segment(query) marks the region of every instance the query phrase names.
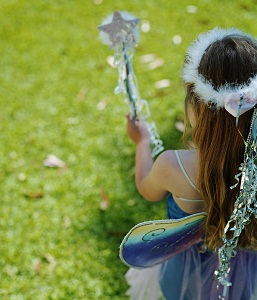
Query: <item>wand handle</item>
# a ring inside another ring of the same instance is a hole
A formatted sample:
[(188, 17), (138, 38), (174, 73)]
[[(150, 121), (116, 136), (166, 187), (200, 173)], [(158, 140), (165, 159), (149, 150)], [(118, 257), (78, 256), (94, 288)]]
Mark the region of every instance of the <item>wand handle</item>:
[(123, 42), (123, 50), (125, 63), (126, 71), (125, 83), (126, 89), (129, 99), (130, 103), (132, 104), (133, 110), (133, 118), (135, 118), (137, 117), (137, 113), (136, 102), (132, 94), (132, 88), (130, 80), (130, 78), (133, 73), (132, 67), (128, 58), (128, 55), (125, 46)]
[(164, 149), (162, 141), (160, 139), (154, 122), (149, 123), (145, 120), (151, 116), (147, 101), (141, 99), (139, 94), (135, 75), (132, 68), (131, 59), (134, 53), (134, 48), (136, 45), (138, 36), (136, 32), (137, 26), (140, 20), (141, 19), (134, 19), (126, 13), (120, 13), (119, 11), (115, 11), (109, 24), (110, 19), (108, 17), (99, 28), (101, 36), (104, 43), (110, 46), (110, 48), (115, 50), (114, 60), (116, 65), (118, 66), (118, 75), (119, 73), (118, 85), (115, 90), (115, 93), (123, 92), (124, 99), (130, 108), (130, 112), (134, 118), (139, 117), (145, 122), (149, 133), (152, 147), (152, 155), (153, 157), (160, 153)]

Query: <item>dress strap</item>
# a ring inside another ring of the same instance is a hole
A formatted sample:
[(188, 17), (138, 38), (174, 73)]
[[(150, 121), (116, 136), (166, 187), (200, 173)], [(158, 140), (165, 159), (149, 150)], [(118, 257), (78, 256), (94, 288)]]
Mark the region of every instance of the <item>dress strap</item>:
[(175, 150), (175, 154), (180, 167), (184, 175), (189, 183), (192, 187), (193, 188), (198, 192), (200, 193), (200, 191), (195, 185), (190, 178), (185, 169), (180, 158), (177, 150)]

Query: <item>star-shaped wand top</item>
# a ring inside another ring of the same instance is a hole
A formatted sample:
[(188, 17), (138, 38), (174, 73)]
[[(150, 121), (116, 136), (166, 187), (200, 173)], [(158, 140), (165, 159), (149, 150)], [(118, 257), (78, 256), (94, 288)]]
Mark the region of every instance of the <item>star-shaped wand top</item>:
[(114, 13), (111, 23), (105, 24), (98, 27), (99, 30), (108, 35), (108, 43), (111, 49), (122, 43), (127, 43), (134, 46), (138, 43), (137, 42), (135, 36), (135, 29), (140, 21), (138, 18), (134, 19), (127, 20), (122, 17), (121, 13), (117, 10)]

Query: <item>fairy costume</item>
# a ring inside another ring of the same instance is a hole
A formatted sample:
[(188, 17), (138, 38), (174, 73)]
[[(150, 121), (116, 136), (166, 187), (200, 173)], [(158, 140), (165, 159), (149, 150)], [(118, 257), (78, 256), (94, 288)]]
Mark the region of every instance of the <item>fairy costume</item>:
[[(127, 293), (131, 300), (154, 300), (165, 299), (174, 300), (218, 300), (223, 291), (223, 287), (217, 288), (217, 283), (214, 279), (214, 273), (218, 266), (218, 255), (203, 248), (203, 243), (200, 242), (160, 265), (150, 268), (139, 270), (131, 268), (126, 274), (126, 278), (130, 287)], [(231, 259), (231, 266), (230, 279), (233, 283), (233, 288), (229, 289), (225, 299), (234, 300), (253, 300), (257, 299), (257, 291), (254, 297), (254, 292), (257, 287), (257, 280), (256, 276), (257, 264), (257, 254), (247, 252), (239, 251), (236, 257)], [(167, 199), (167, 214), (170, 219), (179, 219), (190, 215), (179, 208), (170, 193)], [(195, 189), (197, 189), (186, 172), (181, 161), (177, 151), (176, 156), (181, 169), (190, 185)], [(180, 198), (181, 201), (203, 201), (201, 200), (195, 200)]]
[[(160, 271), (159, 278), (161, 289), (166, 299), (190, 300), (194, 299), (199, 300), (203, 300), (207, 299), (214, 300), (219, 299), (220, 294), (222, 294), (222, 287), (218, 288), (213, 275), (218, 266), (218, 258), (217, 254), (209, 251), (202, 248), (203, 243), (199, 243), (163, 263)], [(229, 289), (225, 299), (234, 299), (241, 300), (254, 299), (252, 295), (257, 286), (256, 278), (257, 262), (257, 253), (239, 252), (236, 257), (231, 259), (231, 266), (230, 279), (233, 283), (233, 289)], [(167, 200), (167, 214), (170, 219), (176, 219), (185, 217), (190, 215), (179, 208), (170, 193)], [(183, 173), (190, 184), (195, 189), (197, 189), (186, 172), (180, 159), (177, 151), (175, 151), (178, 162)], [(194, 200), (179, 198), (183, 201), (202, 201), (200, 200)]]
[[(257, 183), (257, 168), (255, 164), (257, 154), (257, 75), (250, 77), (247, 83), (239, 84), (235, 81), (218, 86), (214, 85), (202, 75), (198, 71), (201, 60), (207, 48), (213, 43), (229, 36), (239, 38), (248, 37), (257, 48), (257, 41), (235, 29), (224, 30), (216, 28), (208, 33), (199, 36), (198, 40), (189, 48), (183, 72), (184, 83), (193, 84), (192, 91), (198, 96), (197, 98), (212, 109), (224, 109), (235, 118), (235, 125), (238, 126), (238, 118), (246, 111), (253, 111), (248, 136), (244, 142), (245, 148), (244, 159), (240, 166), (239, 173), (234, 175), (238, 183), (231, 187), (226, 187), (232, 189), (240, 183), (239, 193), (234, 202), (234, 209), (225, 227), (222, 239), (224, 244), (217, 251), (213, 252), (203, 249), (202, 243), (197, 243), (165, 262), (161, 265), (145, 272), (148, 276), (144, 278), (152, 279), (158, 277), (163, 294), (166, 299), (195, 299), (200, 300), (211, 299), (240, 300), (257, 299), (257, 280), (256, 276), (257, 270), (257, 252), (238, 248), (238, 239), (244, 229), (251, 221), (252, 216), (257, 218), (257, 205), (256, 201)], [(168, 216), (174, 219), (180, 218), (186, 215), (176, 204), (171, 194), (167, 200)], [(130, 271), (130, 275), (136, 275), (136, 271)], [(135, 291), (132, 284), (131, 292)], [(145, 299), (139, 297), (133, 299)], [(146, 284), (144, 286), (153, 287)]]

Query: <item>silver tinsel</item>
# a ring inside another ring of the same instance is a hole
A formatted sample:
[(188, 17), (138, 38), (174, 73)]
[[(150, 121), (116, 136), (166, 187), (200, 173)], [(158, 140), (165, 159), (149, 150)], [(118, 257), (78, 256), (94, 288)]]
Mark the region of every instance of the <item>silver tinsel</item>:
[[(256, 199), (257, 185), (257, 168), (255, 162), (257, 154), (257, 149), (256, 145), (257, 141), (257, 109), (254, 108), (249, 132), (247, 140), (244, 141), (245, 145), (244, 162), (239, 166), (240, 173), (235, 176), (238, 182), (238, 183), (230, 188), (235, 188), (238, 184), (241, 177), (240, 191), (234, 205), (234, 209), (229, 221), (224, 229), (223, 240), (223, 246), (218, 250), (219, 262), (219, 269), (214, 273), (219, 281), (224, 287), (224, 292), (221, 298), (225, 296), (227, 287), (233, 284), (227, 279), (230, 271), (230, 261), (231, 257), (235, 256), (239, 238), (243, 230), (251, 221), (251, 216), (254, 215), (257, 219), (257, 203)], [(228, 233), (230, 234), (231, 238), (227, 237)]]
[(124, 101), (129, 105), (130, 114), (135, 118), (138, 117), (143, 120), (144, 120), (148, 130), (150, 136), (152, 148), (152, 155), (153, 157), (160, 153), (164, 149), (163, 144), (160, 138), (156, 128), (155, 122), (152, 121), (148, 122), (151, 118), (151, 113), (147, 101), (142, 99), (141, 98), (138, 90), (136, 77), (133, 71), (131, 62), (133, 57), (133, 48), (125, 47), (121, 45), (121, 46), (116, 49), (115, 57), (115, 63), (118, 67), (119, 78), (118, 81), (118, 85), (115, 90), (115, 93), (123, 93), (124, 97)]

